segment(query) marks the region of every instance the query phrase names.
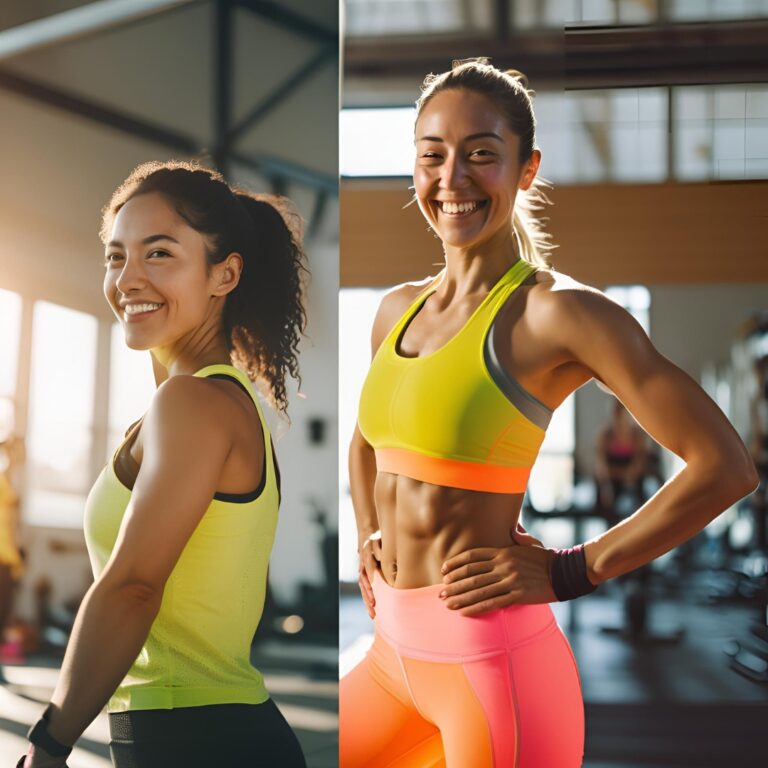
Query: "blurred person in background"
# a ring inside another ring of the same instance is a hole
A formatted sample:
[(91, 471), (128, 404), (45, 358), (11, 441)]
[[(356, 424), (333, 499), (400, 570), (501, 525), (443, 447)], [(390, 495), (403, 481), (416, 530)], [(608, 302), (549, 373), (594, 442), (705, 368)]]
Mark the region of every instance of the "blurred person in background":
[(614, 506), (622, 493), (627, 492), (639, 501), (643, 498), (643, 481), (648, 471), (648, 455), (644, 433), (626, 409), (620, 400), (614, 398), (611, 403), (611, 415), (608, 421), (599, 432), (596, 439), (595, 472), (598, 495), (598, 505), (615, 523), (619, 520)]
[(23, 447), (19, 438), (12, 434), (7, 434), (0, 443), (0, 663), (18, 663), (23, 661), (16, 643), (9, 642), (4, 633), (12, 614), (15, 589), (23, 571), (23, 561), (18, 542), (18, 523), (19, 497), (14, 486), (14, 468), (23, 457)]
[(121, 325), (129, 348), (150, 351), (157, 387), (144, 417), (134, 423), (91, 489), (85, 505), (85, 536), (95, 580), (80, 606), (51, 703), (29, 733), (30, 750), (18, 763), (25, 768), (62, 767), (73, 745), (106, 703), (110, 729), (110, 753), (116, 767), (243, 765), (299, 767), (306, 765), (298, 740), (267, 691), (262, 675), (250, 662), (251, 642), (263, 612), (269, 558), (278, 521), (279, 470), (267, 424), (251, 382), (260, 382), (274, 407), (287, 409), (286, 377), (299, 378), (297, 348), (307, 320), (303, 304), (305, 267), (300, 222), (287, 200), (229, 186), (220, 174), (194, 163), (174, 162), (141, 164), (117, 189), (103, 212), (101, 236), (105, 249), (103, 294)]
[[(600, 583), (637, 568), (692, 537), (733, 502), (753, 490), (757, 480), (752, 460), (729, 421), (693, 379), (656, 351), (637, 320), (601, 292), (550, 268), (545, 257), (550, 245), (532, 211), (542, 198), (532, 94), (522, 73), (501, 71), (481, 59), (454, 63), (452, 70), (427, 77), (416, 107), (414, 194), (425, 220), (443, 243), (445, 267), (436, 277), (394, 288), (381, 302), (372, 331), (373, 360), (361, 394), (358, 419), (349, 454), (351, 489), (358, 530), (361, 594), (375, 625), (374, 641), (365, 658), (342, 679), (340, 691), (340, 765), (344, 768), (389, 764), (535, 768), (581, 766), (584, 747), (584, 709), (579, 674), (570, 645), (548, 604), (590, 594)], [(589, 542), (564, 550), (550, 548), (526, 533), (518, 521), (528, 477), (554, 410), (569, 394), (594, 377), (606, 385), (654, 439), (684, 459), (686, 466), (630, 517)]]

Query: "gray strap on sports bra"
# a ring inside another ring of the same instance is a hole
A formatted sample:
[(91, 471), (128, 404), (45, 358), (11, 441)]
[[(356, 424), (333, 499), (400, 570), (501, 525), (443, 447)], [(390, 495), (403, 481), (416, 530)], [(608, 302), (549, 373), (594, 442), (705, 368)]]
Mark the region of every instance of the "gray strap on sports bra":
[(517, 381), (501, 364), (497, 356), (493, 339), (495, 324), (495, 319), (487, 331), (483, 350), (485, 363), (489, 373), (496, 384), (516, 408), (520, 411), (531, 421), (545, 431), (551, 420), (553, 411), (523, 388)]

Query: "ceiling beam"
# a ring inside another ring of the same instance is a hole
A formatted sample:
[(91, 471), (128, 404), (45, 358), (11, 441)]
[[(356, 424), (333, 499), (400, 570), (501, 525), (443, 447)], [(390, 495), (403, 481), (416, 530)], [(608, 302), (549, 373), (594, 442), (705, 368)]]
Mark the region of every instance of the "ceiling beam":
[(253, 108), (237, 125), (231, 128), (225, 142), (230, 145), (236, 142), (246, 131), (250, 129), (287, 98), (325, 63), (330, 60), (336, 58), (338, 48), (334, 46), (324, 48), (310, 58), (293, 74), (275, 86), (270, 93), (257, 104)]
[[(195, 138), (164, 127), (82, 96), (0, 68), (0, 89), (25, 97), (45, 107), (52, 107), (81, 117), (95, 123), (112, 128), (134, 137), (163, 146), (175, 152), (191, 156), (199, 156), (208, 150)], [(277, 157), (238, 152), (231, 152), (230, 159), (269, 178), (279, 177), (338, 195), (338, 179)]]
[(295, 33), (323, 43), (337, 45), (339, 40), (339, 32), (337, 28), (330, 28), (316, 22), (294, 11), (280, 3), (269, 0), (237, 0), (237, 4), (271, 22), (281, 26)]
[(0, 60), (60, 43), (80, 38), (143, 19), (149, 16), (199, 2), (199, 0), (98, 0), (73, 9), (54, 14), (7, 29), (0, 31)]
[(410, 78), (419, 83), (427, 72), (441, 72), (449, 68), (452, 59), (488, 55), (495, 65), (504, 69), (512, 67), (525, 72), (532, 87), (542, 90), (731, 83), (764, 82), (768, 79), (768, 20), (691, 24), (671, 24), (629, 27), (574, 27), (524, 32), (512, 29), (507, 39), (501, 39), (494, 33), (457, 38), (449, 36), (352, 38), (346, 41), (344, 55), (346, 77), (363, 79)]
[(46, 107), (50, 107), (76, 115), (98, 124), (112, 128), (140, 139), (159, 144), (174, 151), (186, 154), (194, 154), (200, 151), (199, 143), (192, 138), (103, 104), (74, 93), (13, 72), (7, 69), (0, 68), (0, 88), (32, 100)]

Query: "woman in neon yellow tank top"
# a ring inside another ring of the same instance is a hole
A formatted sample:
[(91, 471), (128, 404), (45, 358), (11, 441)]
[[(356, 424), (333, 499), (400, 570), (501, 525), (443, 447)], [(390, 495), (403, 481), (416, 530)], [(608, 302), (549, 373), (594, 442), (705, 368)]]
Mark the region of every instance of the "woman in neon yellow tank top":
[[(583, 763), (584, 713), (579, 674), (568, 642), (555, 621), (549, 603), (586, 595), (602, 582), (636, 568), (687, 540), (729, 505), (754, 489), (758, 478), (743, 444), (720, 410), (692, 380), (655, 350), (636, 320), (601, 293), (547, 267), (547, 238), (528, 216), (540, 161), (531, 96), (522, 73), (501, 71), (481, 60), (455, 63), (451, 71), (427, 78), (416, 109), (414, 190), (422, 214), (443, 245), (446, 266), (435, 279), (401, 286), (385, 296), (375, 319), (372, 337), (373, 360), (361, 394), (357, 425), (350, 449), (350, 479), (359, 537), (361, 593), (375, 624), (374, 643), (363, 660), (342, 679), (340, 691), (340, 767), (575, 768)], [(518, 521), (526, 483), (553, 411), (569, 394), (593, 377), (607, 385), (655, 439), (681, 455), (688, 465), (628, 520), (590, 541), (569, 550), (553, 550), (525, 533)]]
[(104, 297), (120, 322), (129, 348), (150, 351), (158, 387), (143, 418), (135, 423), (97, 479), (86, 501), (85, 534), (95, 580), (79, 609), (57, 687), (44, 716), (32, 730), (25, 768), (65, 765), (67, 750), (106, 704), (109, 715), (112, 759), (120, 767), (243, 765), (305, 766), (297, 738), (271, 699), (260, 672), (250, 664), (250, 645), (264, 606), (268, 561), (278, 519), (279, 473), (268, 428), (250, 381), (263, 382), (274, 405), (286, 409), (286, 374), (298, 377), (297, 345), (306, 321), (302, 302), (304, 262), (299, 231), (286, 200), (230, 187), (218, 173), (189, 163), (147, 163), (134, 170), (105, 207), (101, 234), (105, 247)]

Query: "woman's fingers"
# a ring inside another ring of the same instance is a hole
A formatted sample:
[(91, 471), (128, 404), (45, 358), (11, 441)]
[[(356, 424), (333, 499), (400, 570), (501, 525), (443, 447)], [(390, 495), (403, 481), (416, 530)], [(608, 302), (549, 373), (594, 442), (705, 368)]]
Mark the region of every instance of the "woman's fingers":
[(491, 573), (494, 569), (494, 562), (490, 560), (473, 562), (455, 569), (444, 575), (443, 579), (443, 583), (448, 584), (453, 584), (460, 581), (468, 580), (472, 577), (481, 574), (486, 574)]
[(369, 578), (365, 568), (361, 567), (360, 569), (358, 582), (363, 600), (370, 617), (370, 618), (374, 618), (374, 608), (375, 602)]
[(375, 600), (372, 587), (372, 582), (375, 570), (379, 567), (379, 563), (381, 555), (380, 543), (376, 540), (368, 540), (364, 546), (360, 557), (359, 580), (360, 589), (370, 617), (372, 620), (375, 616)]
[(489, 583), (467, 591), (445, 598), (445, 603), (447, 607), (453, 610), (473, 606), (473, 611), (480, 612), (491, 609), (487, 606), (496, 607), (501, 607), (510, 603), (511, 594), (507, 585), (502, 580), (495, 582)]
[(491, 560), (495, 557), (499, 550), (498, 548), (486, 547), (482, 548), (477, 548), (466, 550), (444, 561), (441, 570), (443, 574), (449, 573), (456, 568), (478, 561), (484, 561)]

